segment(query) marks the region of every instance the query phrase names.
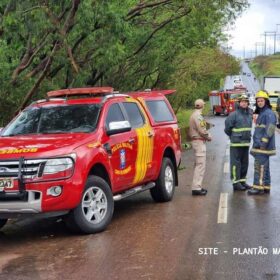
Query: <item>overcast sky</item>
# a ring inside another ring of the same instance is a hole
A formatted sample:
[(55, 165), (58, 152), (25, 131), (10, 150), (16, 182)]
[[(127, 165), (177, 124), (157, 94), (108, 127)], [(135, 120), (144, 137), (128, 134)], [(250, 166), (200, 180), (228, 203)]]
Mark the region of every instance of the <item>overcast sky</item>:
[[(278, 28), (279, 37), (277, 35), (276, 46), (276, 51), (280, 51), (280, 4), (280, 0), (250, 0), (250, 7), (236, 20), (235, 25), (230, 32), (232, 38), (229, 42), (229, 45), (232, 49), (231, 53), (239, 57), (243, 57), (245, 51), (245, 56), (248, 57), (254, 56), (256, 51), (256, 42), (258, 43), (257, 50), (257, 54), (260, 55), (264, 50), (264, 46), (262, 45), (264, 42), (264, 32), (270, 31), (274, 31)], [(266, 54), (273, 52), (274, 46), (274, 36), (267, 36), (267, 43)], [(276, 26), (277, 23), (279, 26)]]

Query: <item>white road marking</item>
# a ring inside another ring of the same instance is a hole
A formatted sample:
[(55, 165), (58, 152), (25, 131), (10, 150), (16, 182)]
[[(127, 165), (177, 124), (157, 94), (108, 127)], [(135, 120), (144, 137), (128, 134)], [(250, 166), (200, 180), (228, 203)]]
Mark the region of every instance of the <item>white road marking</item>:
[(220, 196), (219, 207), (218, 212), (217, 223), (227, 223), (227, 203), (228, 193), (221, 193)]
[(224, 173), (229, 173), (229, 168), (230, 170), (229, 166), (229, 162), (225, 162), (224, 165)]
[(229, 153), (229, 148), (227, 148), (226, 151), (226, 156), (229, 156), (230, 152)]

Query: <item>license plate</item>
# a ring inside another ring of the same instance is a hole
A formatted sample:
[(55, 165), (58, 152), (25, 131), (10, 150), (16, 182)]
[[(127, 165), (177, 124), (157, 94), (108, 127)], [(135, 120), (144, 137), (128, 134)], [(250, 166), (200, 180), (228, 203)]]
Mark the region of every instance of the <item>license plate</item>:
[(10, 189), (14, 187), (13, 180), (12, 178), (0, 178), (0, 191), (4, 191), (6, 189)]

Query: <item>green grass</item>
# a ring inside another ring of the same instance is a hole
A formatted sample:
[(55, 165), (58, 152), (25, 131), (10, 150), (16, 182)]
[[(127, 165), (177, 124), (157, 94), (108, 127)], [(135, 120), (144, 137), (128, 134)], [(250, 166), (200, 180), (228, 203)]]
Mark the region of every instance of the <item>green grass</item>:
[[(182, 143), (190, 141), (187, 135), (187, 131), (189, 126), (189, 120), (192, 113), (194, 109), (192, 108), (189, 108), (185, 109), (181, 109), (177, 114), (178, 124), (180, 128), (181, 132), (182, 139)], [(210, 110), (210, 103), (207, 101), (204, 108), (203, 113), (205, 115), (209, 114)]]
[(263, 76), (272, 75), (280, 76), (280, 54), (274, 54), (276, 55), (264, 56), (259, 56), (254, 59), (250, 64), (250, 68), (252, 69), (254, 74), (259, 78)]

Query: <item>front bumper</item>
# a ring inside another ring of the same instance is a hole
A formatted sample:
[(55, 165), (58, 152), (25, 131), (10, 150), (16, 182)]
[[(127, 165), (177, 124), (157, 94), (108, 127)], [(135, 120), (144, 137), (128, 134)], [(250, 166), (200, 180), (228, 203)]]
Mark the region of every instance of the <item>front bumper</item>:
[(18, 194), (10, 192), (5, 194), (5, 197), (0, 195), (0, 214), (3, 213), (25, 213), (29, 214), (34, 213), (38, 213), (42, 212), (42, 193), (38, 191), (26, 191), (25, 193), (25, 197), (24, 199), (18, 198)]

